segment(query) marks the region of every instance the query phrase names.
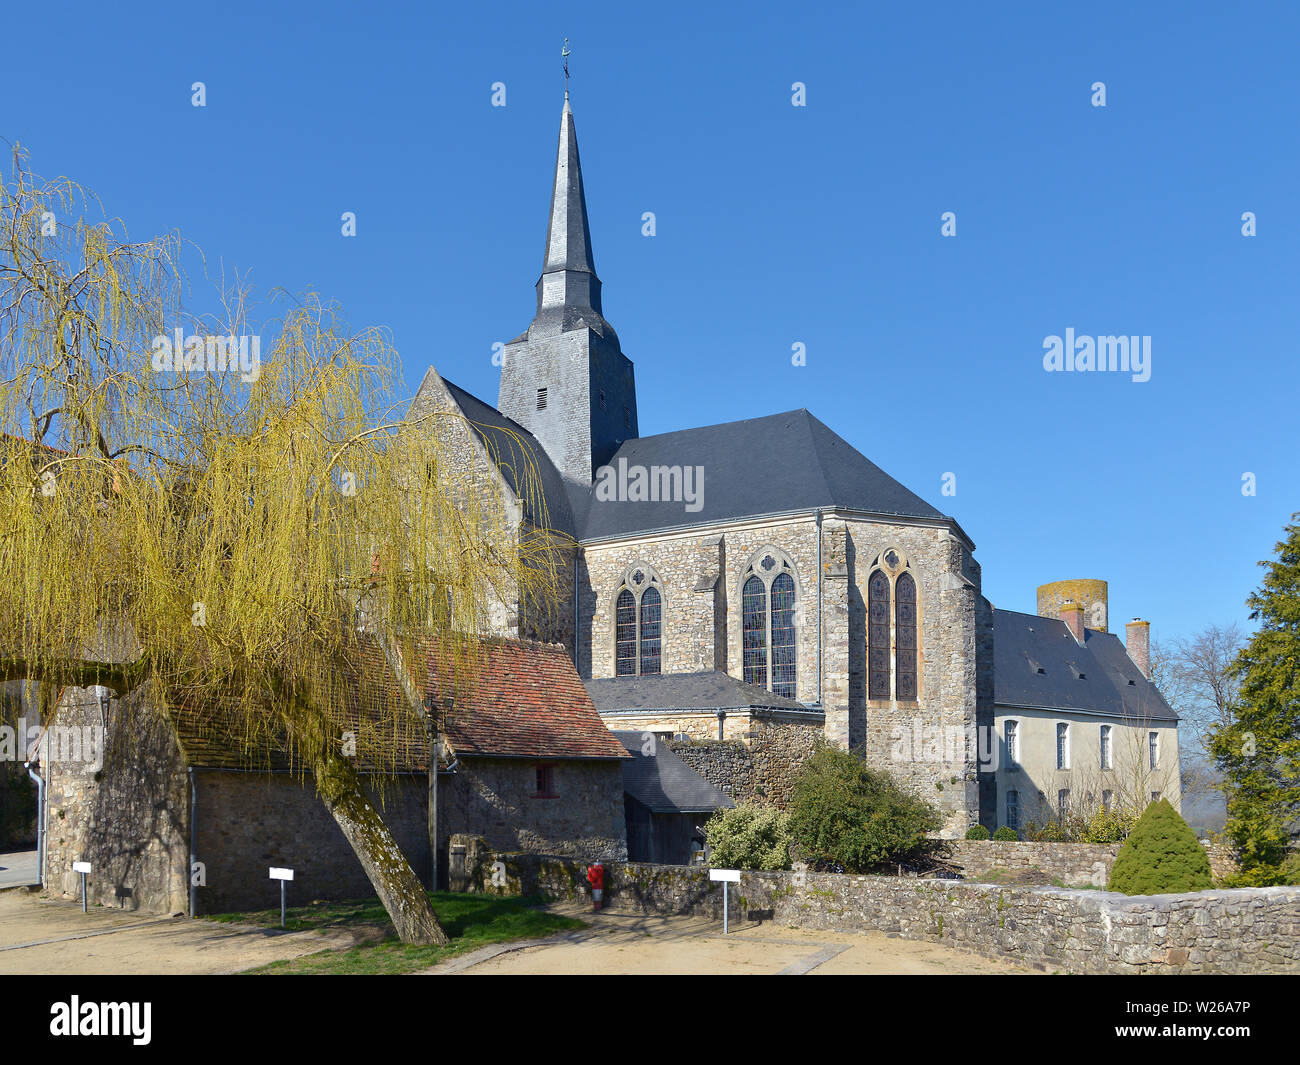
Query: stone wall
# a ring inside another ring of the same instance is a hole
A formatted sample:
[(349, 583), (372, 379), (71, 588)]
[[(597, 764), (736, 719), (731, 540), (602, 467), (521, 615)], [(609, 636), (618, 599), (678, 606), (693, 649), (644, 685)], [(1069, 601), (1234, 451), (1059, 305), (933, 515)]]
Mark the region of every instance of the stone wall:
[(622, 763), (603, 760), (558, 762), (553, 765), (554, 797), (536, 796), (536, 762), (522, 759), (462, 759), (460, 772), (440, 783), (440, 846), (445, 846), (449, 834), (471, 832), (485, 838), (494, 849), (565, 855), (586, 860), (622, 860), (627, 858)]
[(670, 747), (689, 767), (739, 803), (752, 802), (787, 809), (797, 772), (823, 735), (821, 727), (776, 721), (766, 721), (756, 716), (751, 721), (746, 743), (736, 741), (672, 742)]
[[(731, 897), (736, 920), (770, 920), (787, 927), (853, 933), (880, 931), (906, 939), (934, 942), (986, 956), (1003, 958), (1055, 972), (1124, 974), (1187, 973), (1300, 973), (1300, 887), (1224, 890), (1178, 895), (1131, 897), (1099, 891), (1005, 886), (939, 880), (785, 872), (744, 872)], [(721, 918), (721, 886), (708, 882), (706, 868), (618, 863), (606, 868), (607, 903), (615, 911), (654, 914), (699, 914)], [(488, 873), (478, 881), (481, 891), (538, 894), (554, 898), (587, 898), (583, 864), (559, 858), (501, 854), (505, 882), (494, 886)]]
[[(80, 877), (72, 868), (74, 860), (91, 862), (92, 871), (86, 884), (91, 905), (174, 914), (186, 910), (188, 877), (187, 794), (184, 766), (170, 726), (151, 706), (142, 688), (125, 699), (113, 698), (108, 708), (109, 726), (105, 742), (98, 697), (91, 689), (69, 689), (60, 701), (56, 728), (47, 732), (41, 746), (41, 771), (46, 780), (45, 886), (51, 896), (68, 898), (79, 897)], [(88, 758), (92, 749), (83, 742), (80, 753), (68, 747), (58, 730), (76, 730), (104, 748)]]
[(1009, 873), (1008, 879), (1032, 877), (1044, 882), (1058, 881), (1067, 886), (1084, 886), (1105, 887), (1121, 844), (1056, 843), (1025, 841), (958, 840), (949, 842), (952, 862), (960, 868), (967, 880), (981, 879), (992, 873)]
[[(279, 906), (280, 886), (268, 877), (271, 866), (293, 868), (295, 875), (286, 892), (290, 905), (301, 906), (318, 899), (338, 900), (373, 895), (373, 889), (359, 860), (318, 796), (312, 779), (285, 773), (271, 774), (195, 769), (197, 785), (195, 860), (202, 863), (206, 883), (195, 892), (199, 914), (274, 908)], [(389, 780), (382, 790), (368, 789), (387, 827), (417, 874), (427, 882), (430, 865), (426, 818), (427, 779), (423, 775)]]
[[(1043, 883), (1058, 882), (1067, 886), (1105, 887), (1122, 844), (1059, 843), (1030, 841), (959, 840), (948, 842), (950, 861), (959, 866), (966, 879), (993, 878)], [(1210, 860), (1212, 874), (1217, 881), (1238, 871), (1237, 858), (1229, 847), (1206, 840), (1200, 840)]]

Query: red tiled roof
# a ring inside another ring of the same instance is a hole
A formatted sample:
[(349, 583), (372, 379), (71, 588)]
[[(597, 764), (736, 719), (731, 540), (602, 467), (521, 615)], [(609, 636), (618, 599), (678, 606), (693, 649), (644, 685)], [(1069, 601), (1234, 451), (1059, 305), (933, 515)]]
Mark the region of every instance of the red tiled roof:
[[(423, 694), (433, 695), (439, 708), (441, 731), (456, 758), (493, 757), (541, 760), (622, 759), (630, 756), (605, 725), (563, 647), (504, 638), (479, 641), (444, 672), (447, 682), (440, 685), (435, 652), (426, 648)], [(337, 731), (370, 736), (369, 756), (358, 750), (358, 764), (362, 769), (427, 770), (427, 743), (422, 723), (407, 708), (406, 696), (376, 639), (363, 637), (357, 651), (368, 684), (355, 685), (346, 705), (328, 708)], [(189, 764), (273, 772), (298, 767), (296, 753), (282, 731), (254, 738), (246, 735), (234, 700), (206, 700), (201, 707), (178, 698), (171, 716)], [(360, 706), (357, 687), (372, 693), (365, 707)]]
[(442, 731), (459, 757), (511, 757), (535, 759), (622, 759), (629, 756), (623, 746), (605, 725), (563, 646), (516, 640), (493, 639), (483, 641), (471, 654), (471, 665), (465, 672), (475, 678), (468, 690), (455, 695), (442, 691), (432, 654), (427, 659), (426, 693), (434, 695), (441, 706), (446, 695), (454, 699), (451, 711), (440, 710)]

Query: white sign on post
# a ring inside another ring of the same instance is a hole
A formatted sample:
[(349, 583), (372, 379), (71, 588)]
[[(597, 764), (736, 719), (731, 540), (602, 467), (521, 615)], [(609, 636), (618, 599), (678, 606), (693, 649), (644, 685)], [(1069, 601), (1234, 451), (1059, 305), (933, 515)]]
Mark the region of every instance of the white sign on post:
[(733, 882), (739, 884), (740, 880), (740, 871), (727, 869), (709, 869), (709, 875), (710, 881), (723, 883), (723, 912), (724, 936), (729, 933), (729, 910), (728, 906), (729, 896), (728, 884)]
[(291, 881), (295, 878), (293, 869), (270, 867), (269, 878), (285, 881)]
[(90, 873), (92, 870), (91, 863), (80, 861), (73, 861), (73, 871), (80, 873)]

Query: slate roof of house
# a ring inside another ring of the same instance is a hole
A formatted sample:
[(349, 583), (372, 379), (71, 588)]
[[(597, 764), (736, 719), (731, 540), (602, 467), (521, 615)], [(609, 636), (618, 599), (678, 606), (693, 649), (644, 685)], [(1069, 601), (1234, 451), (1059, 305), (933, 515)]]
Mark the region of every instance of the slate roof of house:
[(744, 682), (721, 671), (706, 671), (686, 674), (664, 674), (593, 679), (584, 682), (597, 710), (602, 714), (620, 711), (754, 709), (808, 710), (804, 704)]
[(656, 813), (702, 813), (735, 806), (735, 801), (690, 768), (664, 743), (655, 744), (651, 754), (643, 753), (643, 734), (639, 731), (616, 731), (612, 732), (632, 757), (623, 763), (624, 792)]
[[(509, 639), (484, 639), (468, 655), (456, 683), (452, 710), (441, 713), (440, 726), (454, 758), (515, 758), (537, 760), (621, 760), (628, 755), (601, 720), (569, 657), (561, 646)], [(407, 708), (404, 692), (376, 641), (366, 639), (359, 650), (360, 667), (371, 680), (373, 696), (364, 708), (356, 695), (329, 710), (337, 732), (382, 731), (382, 748), (392, 747), (396, 754), (382, 766), (358, 758), (361, 770), (388, 769), (404, 772), (427, 771), (427, 741), (422, 721)], [(247, 738), (232, 704), (210, 699), (200, 705), (181, 705), (171, 713), (188, 765), (270, 771), (293, 769), (298, 765), (292, 745), (281, 732)], [(426, 657), (422, 689), (443, 705), (453, 688), (449, 672), (442, 684), (431, 651)]]
[(1158, 691), (1130, 659), (1121, 641), (1113, 634), (1086, 628), (1084, 644), (1077, 643), (1064, 621), (1011, 611), (994, 609), (994, 673), (995, 703), (1000, 706), (1077, 710), (1123, 716), (1137, 720), (1176, 723), (1179, 719)]

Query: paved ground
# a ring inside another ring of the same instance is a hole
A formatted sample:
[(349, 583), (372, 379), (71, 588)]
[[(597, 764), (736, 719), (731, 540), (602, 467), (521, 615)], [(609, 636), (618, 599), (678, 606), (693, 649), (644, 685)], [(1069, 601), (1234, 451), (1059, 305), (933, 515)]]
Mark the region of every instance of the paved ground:
[[(568, 973), (637, 974), (907, 974), (1032, 973), (1008, 962), (983, 959), (934, 944), (909, 942), (872, 932), (858, 935), (794, 930), (770, 924), (746, 924), (724, 938), (717, 923), (693, 917), (646, 917), (606, 912), (592, 914), (587, 905), (557, 904), (553, 909), (591, 922), (588, 929), (547, 939), (488, 947), (427, 970), (431, 974), (564, 974)], [(288, 932), (95, 908), (83, 915), (77, 903), (44, 901), (34, 892), (17, 888), (0, 891), (0, 974), (226, 974), (354, 942), (348, 933)]]
[(230, 973), (324, 949), (352, 945), (352, 937), (346, 934), (307, 932), (290, 933), (183, 918), (154, 917), (93, 907), (83, 916), (78, 903), (42, 901), (36, 894), (18, 888), (0, 892), (0, 974), (211, 974)]
[(683, 975), (690, 974), (780, 975), (891, 974), (1027, 974), (1035, 971), (1005, 962), (985, 959), (934, 944), (911, 942), (875, 933), (849, 934), (795, 930), (770, 924), (747, 924), (723, 938), (718, 923), (691, 917), (647, 917), (606, 912), (593, 916), (587, 907), (557, 905), (553, 909), (588, 920), (592, 927), (515, 950), (509, 945), (493, 947), (446, 962), (428, 971), (429, 975), (558, 974), (582, 973)]
[(0, 888), (22, 885), (37, 884), (39, 880), (37, 865), (37, 850), (0, 853)]

